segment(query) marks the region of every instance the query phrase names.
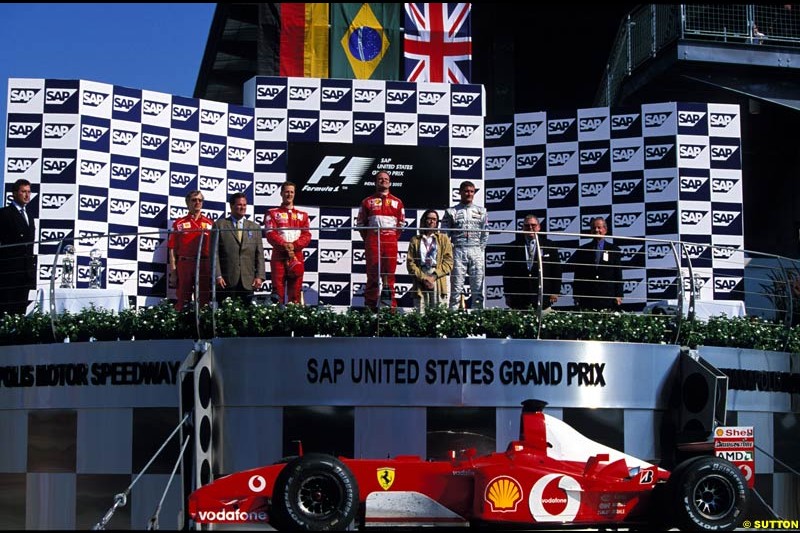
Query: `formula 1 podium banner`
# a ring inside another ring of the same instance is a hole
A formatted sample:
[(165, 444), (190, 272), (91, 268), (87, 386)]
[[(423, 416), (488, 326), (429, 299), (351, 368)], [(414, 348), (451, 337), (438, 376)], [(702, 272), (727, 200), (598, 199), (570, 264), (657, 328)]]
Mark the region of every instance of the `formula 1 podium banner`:
[(389, 145), (358, 145), (335, 143), (299, 143), (289, 143), (288, 178), (297, 185), (298, 194), (304, 205), (316, 205), (326, 207), (357, 207), (363, 199), (375, 192), (375, 177), (379, 171), (387, 171), (392, 178), (391, 192), (402, 200), (406, 208), (431, 208), (444, 209), (450, 205), (450, 170), (447, 147), (436, 147)]

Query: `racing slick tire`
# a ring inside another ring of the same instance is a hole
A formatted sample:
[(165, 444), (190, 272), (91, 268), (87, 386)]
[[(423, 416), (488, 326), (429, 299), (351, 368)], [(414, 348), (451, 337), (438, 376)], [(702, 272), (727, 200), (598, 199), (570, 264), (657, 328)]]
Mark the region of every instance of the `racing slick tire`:
[(745, 477), (737, 467), (728, 461), (717, 457), (707, 456), (692, 458), (678, 466), (669, 479), (672, 494), (675, 526), (684, 531), (729, 531), (737, 528), (749, 506), (750, 492)]
[(291, 460), (276, 477), (270, 512), (270, 524), (278, 530), (309, 530), (318, 531), (347, 529), (357, 515), (359, 503), (359, 492), (356, 480), (351, 472), (341, 461), (330, 455), (313, 453), (309, 453)]

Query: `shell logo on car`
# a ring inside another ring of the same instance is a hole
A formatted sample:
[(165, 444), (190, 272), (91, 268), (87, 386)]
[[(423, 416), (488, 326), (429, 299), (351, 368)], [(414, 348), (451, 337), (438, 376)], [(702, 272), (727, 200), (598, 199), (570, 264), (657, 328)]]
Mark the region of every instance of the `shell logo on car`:
[(518, 503), (522, 500), (522, 490), (520, 484), (512, 478), (507, 476), (499, 476), (491, 481), (487, 486), (485, 494), (485, 499), (489, 504), (492, 512), (511, 512), (516, 511)]

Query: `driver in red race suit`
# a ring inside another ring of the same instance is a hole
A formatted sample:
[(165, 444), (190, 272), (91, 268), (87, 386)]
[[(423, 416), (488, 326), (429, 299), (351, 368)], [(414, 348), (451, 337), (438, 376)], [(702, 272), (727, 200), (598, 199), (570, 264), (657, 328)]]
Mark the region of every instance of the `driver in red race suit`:
[(361, 203), (356, 225), (361, 228), (382, 228), (380, 229), (359, 229), (361, 236), (365, 243), (365, 252), (367, 281), (365, 291), (365, 305), (372, 310), (377, 310), (379, 292), (383, 297), (381, 303), (396, 308), (397, 304), (394, 295), (395, 274), (397, 263), (398, 239), (402, 232), (404, 220), (404, 207), (402, 201), (390, 193), (391, 178), (387, 171), (380, 171), (376, 176), (376, 193), (364, 199)]
[[(203, 196), (199, 189), (188, 192), (185, 198), (189, 214), (174, 221), (168, 240), (169, 262), (169, 285), (176, 288), (176, 310), (181, 311), (186, 303), (190, 301), (194, 290), (195, 282), (199, 283), (198, 302), (200, 306), (208, 304), (210, 300), (211, 281), (209, 252), (210, 248), (210, 231), (213, 225), (212, 220), (202, 214)], [(195, 280), (196, 263), (201, 234), (203, 238), (202, 249), (200, 253), (199, 280)]]
[(294, 183), (287, 181), (282, 184), (281, 189), (282, 203), (280, 207), (269, 209), (264, 221), (267, 229), (266, 238), (273, 247), (270, 263), (270, 272), (273, 288), (273, 293), (277, 296), (279, 304), (285, 304), (288, 291), (288, 303), (301, 303), (301, 295), (304, 272), (304, 259), (303, 250), (311, 241), (308, 213), (294, 208), (294, 200), (296, 187)]

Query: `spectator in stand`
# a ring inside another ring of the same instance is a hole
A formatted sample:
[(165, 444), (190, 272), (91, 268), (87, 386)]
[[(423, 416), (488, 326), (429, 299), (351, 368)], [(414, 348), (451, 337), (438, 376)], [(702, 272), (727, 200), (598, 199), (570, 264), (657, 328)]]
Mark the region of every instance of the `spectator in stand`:
[(296, 185), (290, 181), (285, 181), (281, 187), (281, 193), (282, 202), (280, 206), (269, 210), (265, 218), (266, 234), (267, 241), (273, 246), (270, 262), (273, 295), (279, 304), (290, 303), (302, 304), (302, 288), (304, 273), (304, 260), (303, 249), (311, 242), (311, 237), (308, 214), (302, 210), (296, 209), (294, 203), (296, 192)]
[[(210, 243), (210, 233), (213, 223), (210, 219), (202, 214), (203, 196), (199, 189), (188, 192), (185, 199), (189, 214), (176, 220), (173, 224), (168, 243), (169, 267), (169, 281), (170, 287), (176, 287), (176, 310), (181, 311), (186, 303), (191, 301), (197, 284), (198, 296), (198, 304), (202, 306), (208, 304), (210, 300), (210, 261), (209, 257)], [(199, 278), (196, 279), (198, 253), (200, 255)]]
[(415, 308), (422, 313), (425, 309), (437, 306), (446, 306), (448, 302), (448, 276), (453, 266), (453, 256), (452, 245), (448, 236), (438, 231), (439, 218), (436, 210), (429, 209), (424, 212), (420, 223), (421, 229), (419, 234), (411, 238), (408, 249), (407, 258), (407, 269), (413, 278), (412, 291)]

